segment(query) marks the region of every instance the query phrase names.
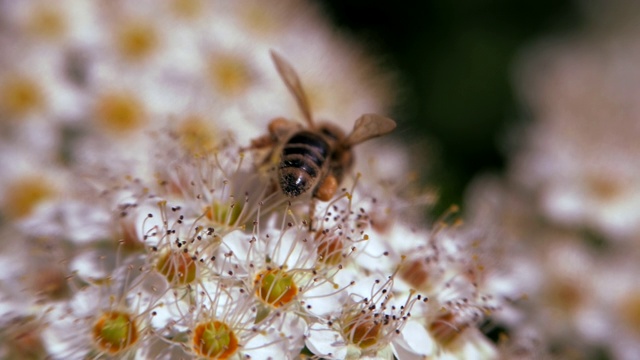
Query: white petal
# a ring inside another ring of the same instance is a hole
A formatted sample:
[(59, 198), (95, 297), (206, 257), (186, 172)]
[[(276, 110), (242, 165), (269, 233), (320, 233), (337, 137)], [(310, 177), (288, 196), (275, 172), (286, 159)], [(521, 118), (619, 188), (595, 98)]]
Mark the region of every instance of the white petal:
[(435, 343), (424, 327), (416, 321), (408, 321), (405, 325), (400, 335), (394, 342), (413, 353), (423, 355), (429, 355), (433, 353), (435, 349)]
[(312, 324), (309, 329), (309, 333), (306, 339), (306, 346), (315, 354), (328, 359), (345, 359), (347, 355), (347, 348), (340, 334), (332, 329), (321, 324)]

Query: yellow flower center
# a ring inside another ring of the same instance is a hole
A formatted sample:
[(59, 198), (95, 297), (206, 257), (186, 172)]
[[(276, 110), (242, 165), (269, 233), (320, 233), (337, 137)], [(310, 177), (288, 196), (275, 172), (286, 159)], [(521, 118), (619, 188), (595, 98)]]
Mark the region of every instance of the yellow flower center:
[(139, 21), (131, 21), (131, 22), (123, 25), (118, 34), (116, 39), (117, 47), (123, 57), (130, 60), (139, 60), (149, 56), (157, 48), (158, 42), (158, 37), (155, 28), (147, 23)]
[(15, 76), (3, 80), (0, 86), (0, 112), (5, 113), (10, 117), (20, 117), (40, 108), (44, 105), (44, 96), (40, 87), (36, 82), (29, 78), (19, 76)]
[(445, 314), (440, 316), (433, 321), (429, 327), (429, 331), (439, 344), (443, 346), (450, 346), (458, 337), (469, 325), (465, 323), (461, 324), (457, 323), (454, 315), (450, 313)]
[(42, 337), (43, 324), (31, 316), (25, 317), (21, 316), (5, 325), (3, 336), (3, 356), (7, 359), (41, 359), (46, 358), (47, 352)]
[(66, 25), (64, 16), (59, 11), (59, 10), (52, 6), (40, 6), (32, 10), (27, 25), (29, 31), (33, 34), (39, 37), (49, 39), (55, 39), (61, 37), (66, 30), (67, 25)]
[(423, 289), (428, 286), (428, 282), (430, 277), (426, 265), (424, 261), (420, 259), (416, 259), (403, 264), (401, 267), (399, 274), (401, 278), (407, 282), (413, 287), (417, 289)]
[(366, 349), (378, 343), (381, 336), (382, 326), (380, 319), (376, 319), (371, 316), (363, 315), (361, 316), (357, 316), (348, 321), (343, 331), (350, 342), (362, 349)]
[(620, 317), (624, 322), (629, 327), (638, 334), (640, 334), (640, 292), (630, 294), (625, 298), (623, 300), (621, 304), (619, 305), (618, 310)]
[(224, 56), (219, 58), (215, 58), (210, 64), (209, 69), (209, 73), (211, 80), (220, 92), (228, 96), (238, 95), (244, 91), (250, 86), (251, 82), (250, 70), (247, 64), (240, 58), (231, 56)]
[(247, 29), (258, 35), (271, 34), (278, 29), (279, 24), (277, 18), (261, 7), (257, 4), (247, 4), (241, 14), (241, 19), (244, 23)]
[(201, 0), (173, 0), (171, 3), (171, 10), (178, 16), (186, 19), (190, 19), (195, 17), (202, 12), (203, 5)]
[(187, 151), (193, 155), (204, 155), (213, 151), (216, 146), (216, 135), (210, 121), (208, 124), (202, 117), (196, 116), (190, 116), (182, 121), (177, 131), (183, 146)]
[(264, 270), (256, 276), (255, 283), (257, 287), (256, 290), (256, 294), (261, 300), (270, 305), (277, 308), (290, 303), (296, 296), (298, 292), (298, 289), (292, 277), (286, 272), (277, 269), (275, 270)]
[(214, 202), (212, 206), (207, 206), (205, 209), (205, 216), (216, 224), (221, 225), (234, 226), (238, 221), (243, 208), (242, 204), (238, 203), (228, 204), (223, 204), (219, 202)]
[(217, 321), (209, 321), (211, 322), (199, 323), (193, 333), (193, 349), (199, 356), (211, 359), (226, 359), (235, 354), (239, 347), (237, 338), (233, 331), (224, 323)]
[(318, 260), (330, 266), (334, 266), (340, 263), (342, 259), (342, 251), (344, 247), (344, 243), (342, 239), (338, 236), (328, 236), (321, 234), (317, 239), (319, 242), (318, 246), (316, 250), (318, 256)]
[(53, 188), (41, 178), (37, 177), (29, 177), (19, 179), (8, 186), (5, 193), (4, 210), (9, 216), (16, 218), (20, 218), (28, 216), (37, 206), (53, 196), (55, 192)]
[(145, 120), (143, 104), (137, 98), (131, 94), (123, 93), (112, 93), (104, 95), (98, 99), (95, 109), (95, 116), (99, 123), (109, 130), (120, 133), (135, 130), (144, 124)]
[(185, 285), (194, 281), (197, 276), (197, 268), (196, 263), (188, 253), (182, 252), (173, 252), (167, 251), (161, 255), (156, 265), (157, 271), (166, 277), (166, 278), (170, 284)]
[(137, 341), (139, 335), (136, 324), (132, 321), (131, 317), (128, 313), (117, 311), (110, 311), (102, 314), (93, 327), (93, 337), (99, 349), (112, 354), (118, 353), (128, 348)]

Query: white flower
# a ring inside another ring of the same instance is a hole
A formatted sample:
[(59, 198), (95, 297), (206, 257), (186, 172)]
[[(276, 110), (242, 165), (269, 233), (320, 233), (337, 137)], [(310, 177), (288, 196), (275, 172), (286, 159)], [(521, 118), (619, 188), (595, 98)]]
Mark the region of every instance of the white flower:
[[(531, 55), (521, 68), (522, 92), (536, 120), (529, 131), (526, 146), (522, 149), (514, 170), (517, 181), (536, 191), (541, 209), (553, 221), (573, 227), (582, 226), (590, 228), (614, 239), (627, 240), (638, 231), (638, 207), (640, 203), (639, 173), (635, 167), (627, 166), (638, 158), (640, 150), (637, 144), (638, 130), (636, 115), (640, 110), (634, 97), (638, 90), (640, 75), (633, 64), (637, 61), (637, 41), (632, 30), (628, 33), (613, 33), (602, 39), (584, 39), (542, 45), (529, 51)], [(614, 38), (622, 45), (612, 47), (611, 42)]]

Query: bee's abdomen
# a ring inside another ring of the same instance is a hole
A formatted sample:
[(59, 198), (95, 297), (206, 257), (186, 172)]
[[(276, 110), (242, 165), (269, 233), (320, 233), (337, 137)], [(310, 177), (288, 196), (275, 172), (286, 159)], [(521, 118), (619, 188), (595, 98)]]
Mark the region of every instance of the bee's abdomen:
[(322, 137), (314, 133), (306, 131), (301, 131), (288, 140), (283, 149), (279, 169), (280, 186), (284, 194), (290, 197), (297, 197), (310, 189), (317, 181), (317, 179), (320, 175), (329, 151), (329, 145)]

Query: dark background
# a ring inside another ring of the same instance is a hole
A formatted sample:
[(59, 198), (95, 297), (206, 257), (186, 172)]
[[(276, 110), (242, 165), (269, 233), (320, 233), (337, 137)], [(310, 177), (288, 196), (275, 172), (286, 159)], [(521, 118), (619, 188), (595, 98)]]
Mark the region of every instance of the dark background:
[(499, 172), (504, 169), (507, 155), (500, 141), (516, 122), (527, 122), (527, 116), (515, 99), (511, 79), (514, 58), (526, 45), (546, 36), (565, 33), (580, 27), (580, 14), (574, 2), (565, 0), (434, 0), (428, 1), (331, 0), (317, 2), (334, 21), (336, 26), (379, 55), (386, 66), (399, 72), (399, 101), (393, 115), (404, 129), (398, 129), (403, 140), (426, 143), (429, 149), (424, 155), (432, 158), (427, 162), (434, 163), (433, 151), (437, 160), (423, 176), (424, 181), (436, 185), (441, 198), (433, 209), (433, 214), (439, 214), (452, 204), (461, 204), (465, 187), (476, 174), (489, 171)]

